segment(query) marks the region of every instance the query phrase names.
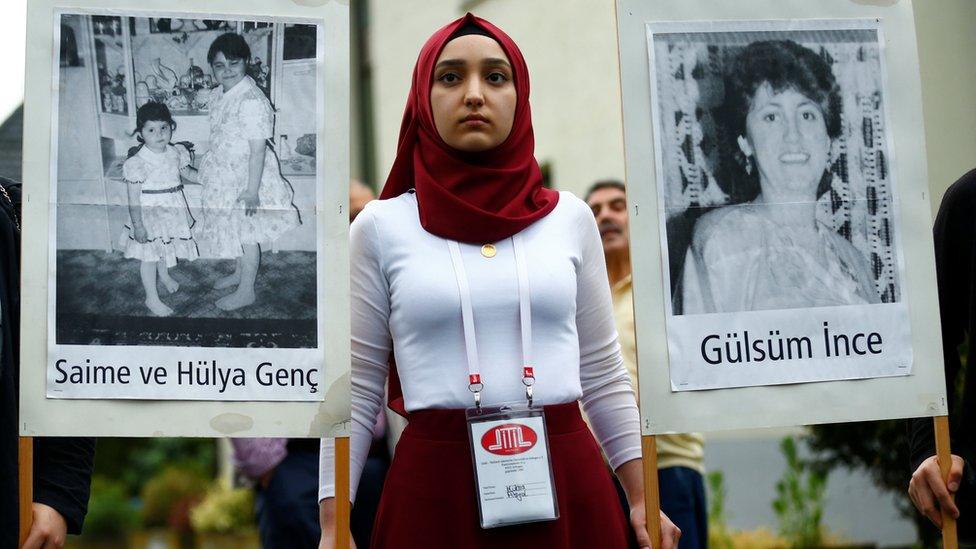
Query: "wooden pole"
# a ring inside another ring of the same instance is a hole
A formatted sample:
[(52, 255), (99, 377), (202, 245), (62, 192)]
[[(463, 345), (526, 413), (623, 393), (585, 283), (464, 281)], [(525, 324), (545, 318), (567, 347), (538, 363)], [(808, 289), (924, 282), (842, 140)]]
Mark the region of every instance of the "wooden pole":
[[(948, 420), (948, 416), (938, 416), (933, 418), (934, 422), (936, 447), (937, 457), (943, 481), (947, 481), (951, 465), (951, 460), (950, 437)], [(957, 549), (958, 545), (956, 521), (943, 507), (942, 512), (942, 526), (943, 549)]]
[(336, 525), (336, 549), (348, 549), (350, 545), (350, 470), (349, 437), (337, 437), (335, 441), (336, 463), (335, 469)]
[(661, 537), (660, 506), (656, 442), (656, 437), (652, 435), (643, 435), (642, 441), (645, 506), (648, 530), (652, 542), (652, 546), (656, 549), (659, 545)]
[(19, 546), (23, 545), (26, 540), (32, 526), (33, 480), (33, 446), (31, 437), (20, 437), (18, 448), (18, 472), (19, 494)]

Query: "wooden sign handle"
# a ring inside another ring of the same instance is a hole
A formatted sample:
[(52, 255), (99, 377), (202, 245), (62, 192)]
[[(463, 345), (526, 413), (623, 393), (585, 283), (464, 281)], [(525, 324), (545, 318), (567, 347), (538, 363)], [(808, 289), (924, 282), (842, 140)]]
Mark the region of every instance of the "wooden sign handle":
[(349, 437), (337, 437), (335, 441), (336, 463), (335, 469), (336, 527), (336, 549), (348, 549), (350, 545), (350, 468)]
[(31, 437), (20, 437), (18, 447), (18, 474), (19, 496), (19, 542), (18, 546), (22, 546), (26, 540), (32, 526), (33, 480), (33, 442)]
[[(938, 416), (933, 418), (934, 422), (936, 449), (938, 461), (943, 480), (947, 481), (951, 465), (951, 459), (950, 436), (948, 420), (948, 416)], [(956, 520), (949, 515), (947, 511), (943, 508), (942, 513), (942, 526), (943, 549), (957, 549), (958, 545)]]
[(656, 549), (661, 538), (660, 503), (656, 442), (656, 437), (652, 435), (644, 435), (642, 439), (645, 509), (648, 531), (652, 542), (652, 546)]

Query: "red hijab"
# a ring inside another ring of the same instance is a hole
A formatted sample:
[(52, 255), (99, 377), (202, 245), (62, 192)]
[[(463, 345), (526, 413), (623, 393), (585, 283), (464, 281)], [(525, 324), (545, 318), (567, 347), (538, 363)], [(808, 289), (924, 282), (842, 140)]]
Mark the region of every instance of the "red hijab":
[[(534, 156), (534, 140), (529, 103), (529, 77), (524, 59), (516, 44), (508, 35), (487, 21), (469, 13), (435, 32), (424, 45), (417, 60), (399, 137), (396, 158), (380, 197), (385, 200), (399, 195), (412, 188), (416, 189), (421, 225), (430, 233), (456, 241), (479, 243), (495, 242), (512, 236), (546, 215), (556, 206), (559, 193), (543, 187), (541, 173)], [(501, 45), (513, 68), (517, 97), (513, 126), (507, 140), (491, 150), (475, 153), (458, 151), (445, 143), (436, 130), (430, 99), (435, 64), (446, 43), (450, 41), (458, 30), (471, 25), (479, 28)]]

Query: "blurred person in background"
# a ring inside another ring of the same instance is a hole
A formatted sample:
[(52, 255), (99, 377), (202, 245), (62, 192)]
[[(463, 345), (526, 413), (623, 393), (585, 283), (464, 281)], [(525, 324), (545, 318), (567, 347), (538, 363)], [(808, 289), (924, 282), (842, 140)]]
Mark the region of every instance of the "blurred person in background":
[(959, 541), (976, 546), (976, 473), (973, 468), (976, 463), (976, 375), (967, 374), (968, 362), (959, 350), (976, 332), (976, 231), (972, 213), (976, 210), (976, 169), (967, 173), (949, 188), (944, 195), (934, 226), (934, 240), (948, 406), (950, 412), (951, 456), (948, 479), (943, 481), (936, 453), (932, 418), (917, 418), (909, 421), (912, 474), (908, 491), (914, 506), (939, 529), (943, 527), (941, 514), (944, 509), (957, 520)]
[[(20, 184), (0, 176), (0, 445), (0, 548), (17, 547), (19, 533), (18, 412), (20, 309), (19, 304), (20, 256)], [(58, 437), (59, 438), (33, 438), (33, 485), (32, 526), (23, 545), (24, 549), (59, 548), (64, 546), (67, 534), (80, 534), (87, 510), (96, 441), (92, 438)]]
[[(612, 295), (614, 314), (622, 356), (636, 393), (637, 389), (637, 357), (629, 237), (629, 219), (625, 185), (620, 181), (609, 179), (595, 182), (587, 192), (585, 199), (592, 211), (600, 232)], [(703, 437), (697, 433), (656, 436), (661, 510), (682, 530), (681, 545), (682, 549), (707, 547), (707, 509), (704, 490)]]
[(352, 222), (369, 202), (375, 199), (375, 195), (372, 189), (360, 181), (354, 179), (350, 183), (349, 210), (349, 221)]
[(316, 489), (318, 477), (319, 439), (303, 438), (249, 438), (245, 439), (232, 439), (234, 466), (254, 483), (256, 512), (260, 539), (263, 549), (312, 548), (317, 546), (320, 535)]

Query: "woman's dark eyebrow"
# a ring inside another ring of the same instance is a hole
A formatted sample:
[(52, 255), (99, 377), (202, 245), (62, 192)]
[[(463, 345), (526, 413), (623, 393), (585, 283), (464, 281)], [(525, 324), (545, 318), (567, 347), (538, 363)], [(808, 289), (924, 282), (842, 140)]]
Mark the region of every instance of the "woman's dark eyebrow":
[(482, 61), (482, 65), (492, 67), (499, 66), (511, 69), (511, 65), (507, 60), (499, 58), (487, 58)]
[(460, 67), (466, 65), (466, 61), (459, 59), (446, 59), (437, 63), (434, 70), (444, 67)]

